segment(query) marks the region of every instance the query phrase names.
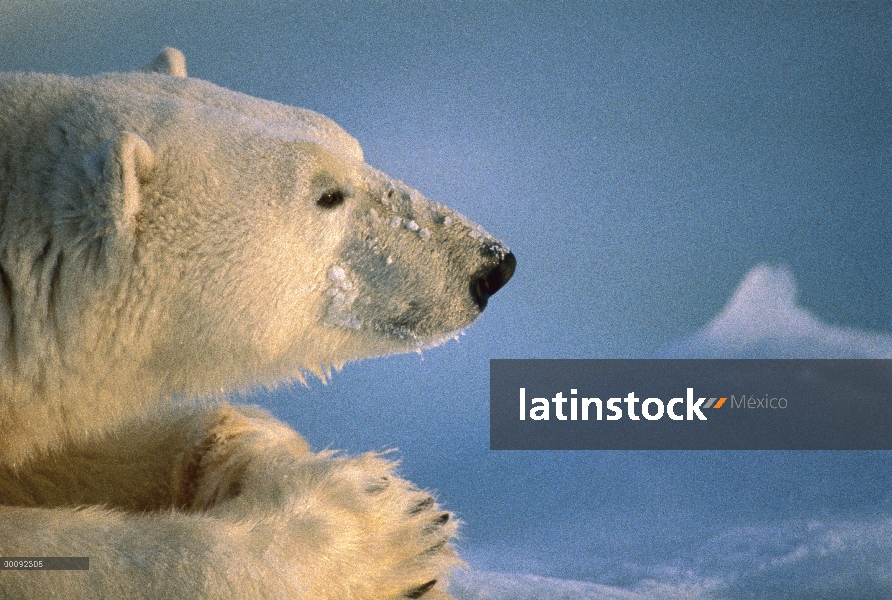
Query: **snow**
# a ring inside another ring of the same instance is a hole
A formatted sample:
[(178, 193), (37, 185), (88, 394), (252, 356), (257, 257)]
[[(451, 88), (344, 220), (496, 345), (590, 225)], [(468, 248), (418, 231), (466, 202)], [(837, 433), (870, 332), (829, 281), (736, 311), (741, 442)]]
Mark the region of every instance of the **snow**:
[(892, 358), (892, 335), (866, 332), (827, 324), (796, 304), (796, 288), (793, 276), (787, 269), (760, 265), (753, 268), (738, 287), (722, 312), (698, 332), (663, 349), (659, 354), (669, 358)]
[(362, 322), (352, 310), (353, 305), (359, 295), (358, 291), (349, 279), (345, 268), (335, 264), (327, 270), (327, 277), (334, 283), (322, 294), (329, 299), (325, 312), (324, 325), (331, 327), (338, 327), (358, 330), (362, 328)]

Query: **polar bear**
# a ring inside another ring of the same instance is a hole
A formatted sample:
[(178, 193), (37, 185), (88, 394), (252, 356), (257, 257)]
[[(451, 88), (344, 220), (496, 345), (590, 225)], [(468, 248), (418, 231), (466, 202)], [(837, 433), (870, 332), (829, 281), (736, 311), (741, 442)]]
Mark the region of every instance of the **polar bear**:
[(505, 245), (468, 220), (365, 164), (359, 144), (329, 119), (315, 113), (254, 98), (186, 77), (185, 59), (169, 48), (141, 72), (81, 78), (34, 74), (0, 75), (0, 557), (88, 556), (89, 571), (0, 572), (1, 597), (389, 599), (447, 596), (437, 584), (458, 561), (448, 542), (456, 525), (429, 495), (395, 476), (392, 464), (378, 455), (347, 457), (330, 452), (312, 453), (298, 434), (259, 409), (217, 402), (221, 391), (275, 383), (313, 373), (323, 377), (349, 360), (434, 347), (470, 324), (513, 273), (516, 261)]

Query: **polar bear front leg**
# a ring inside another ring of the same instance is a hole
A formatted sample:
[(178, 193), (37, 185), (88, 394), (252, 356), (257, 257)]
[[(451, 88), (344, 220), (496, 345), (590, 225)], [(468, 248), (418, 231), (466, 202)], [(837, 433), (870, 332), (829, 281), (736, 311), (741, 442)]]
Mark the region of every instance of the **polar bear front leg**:
[(257, 409), (224, 407), (217, 414), (217, 422), (194, 446), (193, 456), (181, 468), (184, 483), (179, 503), (186, 511), (195, 511), (229, 521), (256, 523), (251, 536), (264, 547), (265, 556), (277, 565), (286, 565), (306, 585), (306, 598), (394, 598), (447, 597), (434, 587), (459, 561), (447, 543), (457, 526), (448, 513), (441, 510), (431, 496), (394, 475), (394, 464), (373, 453), (351, 458), (329, 453), (311, 454), (297, 433)]
[[(57, 573), (43, 578), (53, 590), (70, 590), (68, 597), (163, 597), (173, 590), (175, 596), (202, 598), (299, 598), (305, 600), (353, 599), (444, 598), (442, 580), (459, 561), (447, 543), (457, 526), (431, 497), (393, 474), (394, 464), (372, 454), (350, 458), (327, 453), (312, 454), (299, 434), (257, 408), (224, 406), (175, 407), (125, 425), (119, 431), (71, 444), (13, 468), (0, 466), (0, 524), (0, 556), (90, 556), (90, 573)], [(16, 597), (12, 590), (33, 590), (34, 573), (9, 574), (0, 580), (0, 597)], [(164, 571), (152, 566), (153, 562), (166, 565)], [(177, 560), (189, 569), (179, 570)]]

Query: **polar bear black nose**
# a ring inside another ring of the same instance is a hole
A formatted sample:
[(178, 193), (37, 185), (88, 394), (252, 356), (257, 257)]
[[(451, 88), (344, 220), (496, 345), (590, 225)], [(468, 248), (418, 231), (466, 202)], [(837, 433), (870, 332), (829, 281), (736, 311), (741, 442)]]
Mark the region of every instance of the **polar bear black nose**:
[(489, 297), (493, 295), (507, 283), (514, 273), (516, 265), (516, 259), (512, 252), (506, 252), (495, 266), (489, 267), (481, 273), (479, 273), (472, 279), (471, 286), (471, 293), (481, 312), (487, 305)]

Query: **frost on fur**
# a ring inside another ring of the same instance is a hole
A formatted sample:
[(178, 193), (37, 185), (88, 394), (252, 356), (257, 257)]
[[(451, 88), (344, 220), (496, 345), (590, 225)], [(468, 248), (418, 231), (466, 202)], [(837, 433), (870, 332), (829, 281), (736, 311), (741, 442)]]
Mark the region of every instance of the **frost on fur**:
[(1, 597), (129, 597), (368, 599), (444, 597), (441, 583), (458, 560), (448, 542), (457, 525), (431, 496), (399, 478), (384, 457), (312, 453), (298, 433), (258, 409), (211, 402), (225, 391), (274, 384), (313, 373), (323, 378), (348, 361), (427, 348), (452, 338), (473, 322), (513, 273), (516, 261), (506, 246), (467, 219), (367, 165), (357, 141), (320, 114), (247, 96), (187, 77), (184, 55), (169, 47), (139, 72), (107, 74), (81, 79), (41, 74), (0, 74), (0, 552), (4, 556), (90, 556), (89, 572), (6, 572), (0, 580)]

